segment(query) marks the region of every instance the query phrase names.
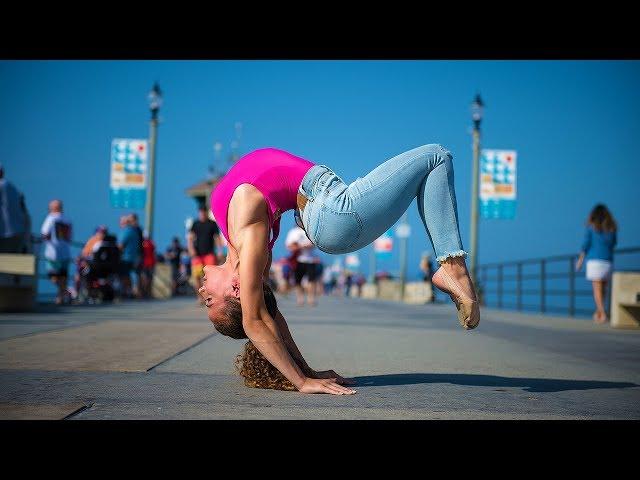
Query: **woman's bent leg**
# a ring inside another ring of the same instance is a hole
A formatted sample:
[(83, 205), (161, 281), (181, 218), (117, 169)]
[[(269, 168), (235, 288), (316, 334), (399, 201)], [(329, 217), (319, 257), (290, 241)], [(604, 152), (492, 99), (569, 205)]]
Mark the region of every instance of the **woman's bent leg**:
[(454, 177), (451, 153), (438, 144), (431, 144), (416, 148), (388, 160), (363, 177), (358, 179), (346, 188), (345, 193), (347, 202), (360, 219), (362, 226), (360, 237), (356, 242), (354, 250), (371, 243), (395, 223), (406, 210), (414, 198), (418, 198), (418, 209), (428, 237), (440, 262), (452, 256), (466, 256), (459, 233), (456, 198), (454, 188)]
[(356, 250), (372, 242), (393, 225), (417, 196), (419, 211), (426, 233), (433, 246), (438, 261), (442, 266), (433, 278), (433, 284), (450, 295), (456, 304), (460, 323), (466, 329), (475, 328), (479, 322), (479, 311), (475, 292), (464, 259), (467, 255), (463, 248), (459, 230), (454, 182), (454, 174), (451, 153), (438, 144), (431, 144), (414, 149), (392, 158), (347, 187), (341, 181), (329, 182), (320, 210), (321, 221), (315, 237), (319, 241), (318, 246), (322, 249), (322, 242), (333, 253), (343, 253)]
[(432, 281), (435, 286), (450, 294), (456, 305), (460, 322), (465, 329), (475, 328), (479, 321), (479, 310), (475, 292), (464, 261), (466, 256), (459, 233), (452, 158), (451, 153), (438, 144), (431, 144), (416, 148), (387, 160), (365, 176), (347, 186), (340, 178), (327, 167), (318, 169), (318, 177), (303, 188), (303, 195), (309, 199), (302, 213), (302, 220), (309, 238), (322, 251), (335, 254), (352, 252), (368, 245), (393, 225), (417, 196), (420, 215), (441, 267), (435, 272)]

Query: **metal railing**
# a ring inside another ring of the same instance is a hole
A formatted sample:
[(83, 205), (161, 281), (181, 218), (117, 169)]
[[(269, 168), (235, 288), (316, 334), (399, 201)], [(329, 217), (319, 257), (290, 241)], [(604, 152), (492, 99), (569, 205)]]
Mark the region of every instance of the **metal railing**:
[[(479, 265), (477, 273), (484, 305), (500, 308), (539, 311), (543, 313), (554, 311), (566, 312), (570, 316), (575, 316), (579, 313), (591, 313), (593, 309), (581, 308), (575, 304), (579, 298), (593, 297), (592, 289), (577, 289), (577, 283), (584, 279), (584, 264), (580, 272), (575, 272), (575, 265), (579, 255), (572, 254)], [(619, 269), (618, 259), (620, 255), (640, 254), (640, 247), (614, 249), (614, 271), (640, 271), (640, 261)], [(539, 298), (536, 305), (523, 303), (523, 296), (533, 296)], [(565, 305), (561, 306), (549, 304), (550, 297), (558, 299), (566, 298)], [(558, 289), (556, 285), (551, 285), (566, 279), (566, 289)], [(515, 288), (505, 289), (505, 281), (515, 281)], [(505, 297), (515, 298), (515, 303), (505, 303)], [(534, 272), (522, 272), (526, 268), (532, 268)], [(495, 303), (487, 301), (495, 295)], [(607, 300), (609, 300), (611, 290), (608, 287)], [(495, 282), (495, 288), (490, 288), (491, 282)], [(493, 271), (497, 272), (495, 276), (488, 276)], [(525, 282), (529, 288), (523, 288)], [(532, 281), (536, 288), (531, 286)]]

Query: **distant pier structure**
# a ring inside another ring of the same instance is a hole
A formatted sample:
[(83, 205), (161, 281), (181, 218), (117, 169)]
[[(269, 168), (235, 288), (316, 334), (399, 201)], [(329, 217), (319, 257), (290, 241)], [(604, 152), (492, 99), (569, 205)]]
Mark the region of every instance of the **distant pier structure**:
[(186, 194), (194, 199), (198, 208), (202, 206), (206, 207), (210, 212), (210, 199), (211, 193), (215, 188), (222, 178), (222, 174), (199, 182), (186, 189)]
[(240, 142), (242, 130), (242, 123), (237, 121), (234, 125), (235, 133), (235, 138), (230, 143), (230, 151), (225, 162), (221, 160), (221, 155), (223, 147), (222, 143), (218, 141), (214, 142), (213, 148), (214, 152), (214, 161), (208, 168), (208, 175), (206, 179), (199, 182), (186, 189), (186, 194), (194, 199), (196, 203), (196, 209), (202, 206), (206, 207), (210, 217), (215, 220), (212, 215), (211, 211), (210, 198), (212, 192), (226, 173), (235, 163), (240, 157)]

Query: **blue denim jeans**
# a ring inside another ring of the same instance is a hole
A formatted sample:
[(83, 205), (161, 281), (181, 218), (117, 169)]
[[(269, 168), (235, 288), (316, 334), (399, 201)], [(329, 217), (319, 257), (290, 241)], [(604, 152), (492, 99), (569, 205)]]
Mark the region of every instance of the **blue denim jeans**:
[(316, 165), (307, 172), (299, 188), (299, 193), (307, 198), (306, 206), (300, 214), (302, 225), (311, 241), (324, 253), (341, 254), (356, 251), (371, 243), (391, 227), (407, 209), (413, 199), (417, 198), (418, 210), (428, 237), (432, 244), (438, 263), (452, 256), (468, 256), (463, 249), (459, 229), (456, 198), (454, 188), (454, 173), (451, 153), (438, 144), (429, 144), (408, 151), (388, 160), (363, 177), (348, 185), (326, 165)]

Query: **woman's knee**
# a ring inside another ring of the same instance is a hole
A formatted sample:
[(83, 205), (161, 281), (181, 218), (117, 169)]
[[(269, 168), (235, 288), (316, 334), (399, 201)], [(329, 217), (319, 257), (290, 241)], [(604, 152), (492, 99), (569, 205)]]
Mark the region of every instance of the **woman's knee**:
[(446, 148), (440, 144), (426, 144), (418, 148), (423, 152), (421, 153), (428, 158), (432, 158), (437, 161), (452, 160), (453, 156), (451, 152)]

